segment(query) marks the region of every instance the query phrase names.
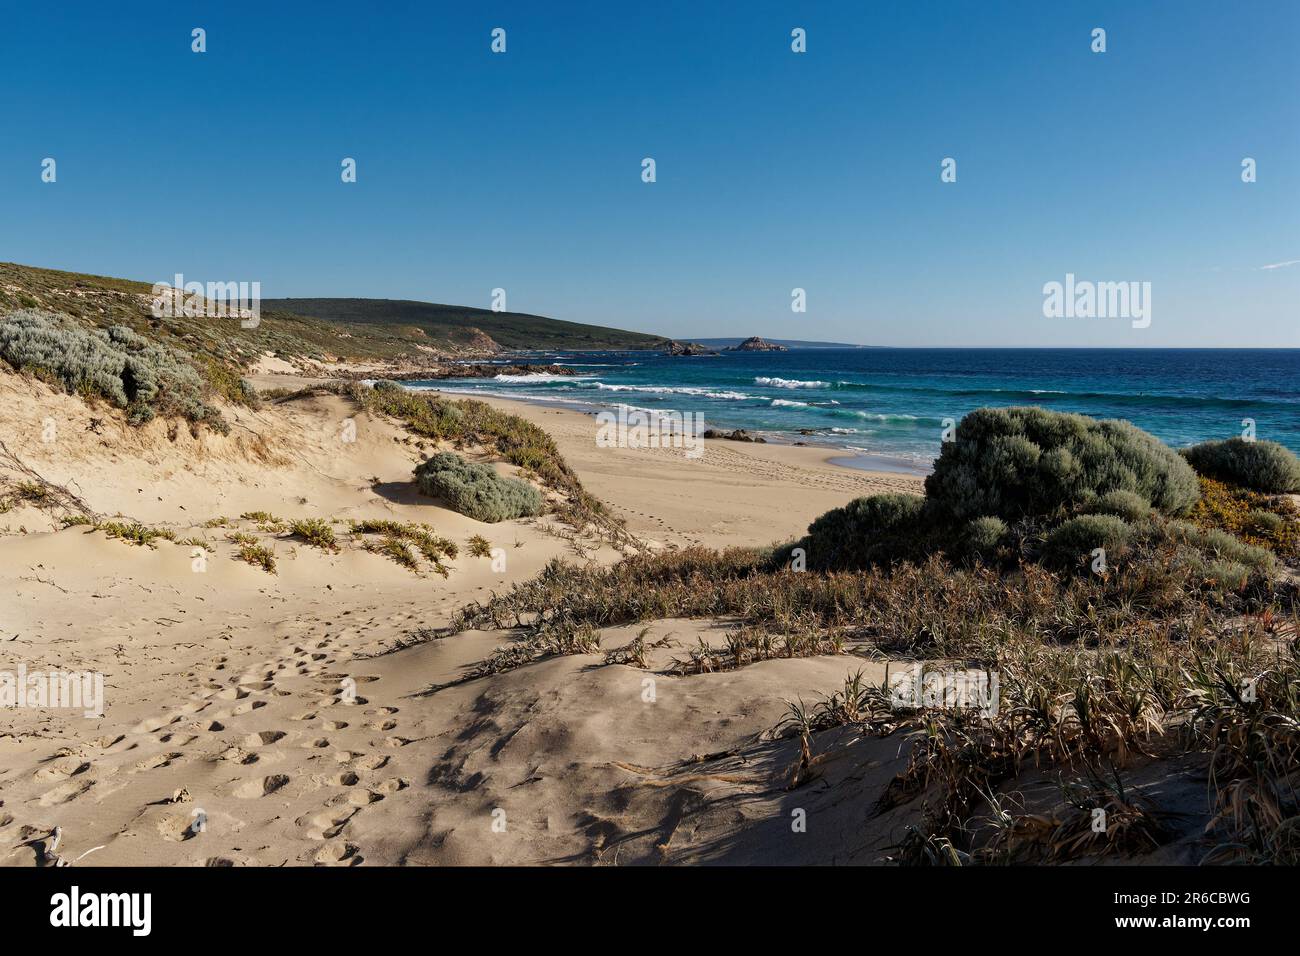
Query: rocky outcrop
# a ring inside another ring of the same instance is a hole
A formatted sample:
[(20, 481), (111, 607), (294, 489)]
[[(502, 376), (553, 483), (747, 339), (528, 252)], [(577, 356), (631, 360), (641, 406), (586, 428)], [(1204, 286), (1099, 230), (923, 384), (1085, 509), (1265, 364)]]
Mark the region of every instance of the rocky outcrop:
[(755, 351), (773, 351), (778, 352), (789, 351), (786, 346), (781, 345), (769, 342), (756, 335), (745, 340), (736, 346), (730, 347), (725, 351), (738, 351), (742, 352)]
[(739, 429), (729, 432), (713, 429), (708, 429), (703, 432), (703, 437), (707, 439), (722, 439), (736, 441), (756, 443), (766, 443), (766, 439), (760, 436), (754, 436), (743, 429)]
[(698, 343), (688, 342), (683, 343), (674, 340), (669, 342), (664, 354), (671, 356), (711, 356), (720, 354), (716, 351)]

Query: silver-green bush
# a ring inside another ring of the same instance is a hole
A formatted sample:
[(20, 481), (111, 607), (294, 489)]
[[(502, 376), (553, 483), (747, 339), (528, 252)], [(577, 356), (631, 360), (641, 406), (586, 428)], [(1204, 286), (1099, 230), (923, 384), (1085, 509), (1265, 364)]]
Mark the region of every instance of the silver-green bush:
[(1008, 534), (1008, 528), (1005, 522), (995, 516), (981, 516), (970, 521), (966, 526), (965, 541), (969, 551), (982, 555), (987, 555), (994, 551)]
[(23, 310), (10, 313), (0, 320), (0, 357), (16, 370), (33, 374), (83, 396), (97, 396), (127, 410), (133, 424), (143, 423), (158, 415), (179, 416), (223, 431), (227, 428), (219, 413), (205, 401), (206, 386), (196, 370), (180, 351), (151, 341), (125, 327), (118, 326), (107, 329), (87, 328), (55, 313)]
[(1136, 522), (1149, 516), (1152, 510), (1150, 503), (1136, 493), (1128, 490), (1110, 491), (1088, 503), (1086, 510), (1091, 513), (1113, 515), (1130, 522)]
[(1185, 461), (1155, 437), (1122, 420), (1100, 420), (1033, 407), (980, 408), (966, 415), (957, 426), (954, 441), (944, 443), (932, 474), (926, 480), (927, 497), (958, 520), (991, 514), (1011, 521), (1027, 515), (1048, 515), (1114, 491), (1130, 491), (1165, 513), (1177, 514), (1188, 510), (1200, 495), (1195, 474)]
[(1064, 522), (1052, 530), (1047, 536), (1045, 550), (1049, 556), (1067, 563), (1077, 563), (1098, 548), (1104, 548), (1109, 559), (1118, 556), (1124, 552), (1134, 536), (1133, 530), (1122, 518), (1107, 514), (1090, 514), (1076, 517)]
[(540, 514), (544, 505), (543, 496), (538, 489), (524, 481), (500, 476), (490, 466), (468, 462), (452, 452), (439, 452), (417, 467), (414, 472), (418, 488), (423, 493), (441, 499), (458, 512), (480, 521), (491, 523)]
[(1220, 441), (1209, 441), (1184, 449), (1181, 453), (1195, 470), (1205, 476), (1266, 493), (1289, 493), (1300, 492), (1300, 459), (1286, 447), (1272, 441), (1247, 441), (1240, 436)]

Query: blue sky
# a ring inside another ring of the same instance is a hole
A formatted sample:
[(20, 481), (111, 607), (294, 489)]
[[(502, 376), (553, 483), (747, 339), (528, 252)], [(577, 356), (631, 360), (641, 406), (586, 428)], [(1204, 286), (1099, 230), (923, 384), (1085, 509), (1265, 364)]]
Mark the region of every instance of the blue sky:
[[(758, 335), (895, 345), (1300, 346), (1300, 236), (1300, 4), (1293, 2), (938, 2), (860, 0), (850, 3), (167, 3), (10, 5), (1, 37), (0, 260), (138, 279), (260, 280), (264, 296), (373, 296), (489, 306), (492, 288), (505, 287), (510, 309), (680, 336)], [(1152, 282), (1152, 321), (1044, 318), (1042, 286), (1071, 272), (1083, 280)], [(358, 183), (340, 182), (341, 158), (357, 159)], [(190, 52), (190, 30), (206, 28), (208, 53)], [(489, 52), (492, 28), (507, 29), (507, 53)], [(808, 312), (791, 313), (791, 288), (807, 289)], [(957, 183), (940, 183), (942, 158), (957, 159)], [(790, 51), (792, 28), (807, 29), (808, 53)], [(1241, 183), (1242, 157), (1258, 161), (1258, 182)], [(40, 182), (42, 158), (57, 159), (58, 182)], [(1107, 29), (1107, 53), (1090, 52), (1092, 28)], [(655, 158), (658, 182), (641, 182), (641, 160)]]

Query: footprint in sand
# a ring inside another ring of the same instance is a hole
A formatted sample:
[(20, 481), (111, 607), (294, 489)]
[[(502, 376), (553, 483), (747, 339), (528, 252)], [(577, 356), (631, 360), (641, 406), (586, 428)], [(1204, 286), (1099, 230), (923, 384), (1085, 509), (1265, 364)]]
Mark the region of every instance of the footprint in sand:
[(41, 806), (52, 806), (65, 803), (75, 799), (88, 790), (93, 786), (94, 781), (83, 779), (74, 779), (52, 789), (41, 796), (38, 801)]
[(358, 855), (358, 847), (349, 843), (330, 843), (321, 847), (314, 856), (315, 861), (318, 865), (351, 866), (359, 864), (362, 858)]
[(196, 836), (199, 832), (192, 816), (173, 815), (165, 818), (158, 825), (158, 830), (166, 839), (176, 842), (183, 842)]
[(267, 730), (253, 733), (246, 735), (241, 742), (245, 747), (259, 747), (268, 745), (280, 740), (286, 736), (284, 732), (273, 730)]
[(249, 799), (258, 798), (273, 793), (289, 783), (290, 779), (286, 774), (274, 774), (263, 778), (245, 781), (234, 789), (233, 795), (242, 799)]
[(230, 747), (219, 755), (217, 759), (238, 763), (244, 765), (251, 764), (257, 762), (259, 758), (256, 754), (250, 753), (238, 747)]
[(184, 755), (180, 752), (160, 752), (152, 755), (137, 762), (134, 768), (135, 771), (145, 771), (165, 767), (169, 765), (172, 760), (176, 760)]
[(92, 764), (75, 756), (65, 756), (53, 760), (34, 774), (35, 778), (42, 781), (74, 776), (88, 770)]

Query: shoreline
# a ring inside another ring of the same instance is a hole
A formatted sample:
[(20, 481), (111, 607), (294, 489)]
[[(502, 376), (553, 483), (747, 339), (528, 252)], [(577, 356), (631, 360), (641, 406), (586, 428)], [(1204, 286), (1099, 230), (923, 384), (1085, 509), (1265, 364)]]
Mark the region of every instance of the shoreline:
[[(630, 532), (665, 546), (767, 546), (802, 536), (813, 519), (856, 498), (885, 492), (923, 494), (922, 475), (879, 469), (867, 470), (834, 462), (844, 454), (840, 449), (779, 443), (753, 443), (716, 439), (703, 439), (704, 454), (689, 460), (682, 448), (607, 448), (596, 446), (597, 423), (591, 413), (529, 401), (484, 396), (477, 399), (543, 427), (588, 490), (624, 519)], [(448, 396), (461, 399), (460, 393), (446, 392)]]
[[(793, 448), (809, 448), (831, 453), (820, 460), (836, 467), (873, 474), (896, 474), (925, 478), (932, 470), (932, 464), (924, 464), (914, 459), (882, 452), (872, 452), (844, 444), (833, 444), (825, 440), (825, 436), (799, 435), (800, 441), (791, 440), (791, 436), (797, 433), (748, 428), (742, 425), (714, 423), (719, 430), (742, 429), (766, 439), (764, 444)], [(456, 398), (509, 403), (516, 405), (555, 408), (592, 418), (604, 409), (615, 409), (627, 403), (571, 400), (530, 396), (503, 396), (498, 394), (450, 389), (431, 384), (412, 390), (433, 391)], [(727, 439), (701, 439), (708, 442), (727, 442)], [(403, 382), (404, 387), (410, 387), (409, 382)], [(750, 444), (742, 441), (731, 444)]]

